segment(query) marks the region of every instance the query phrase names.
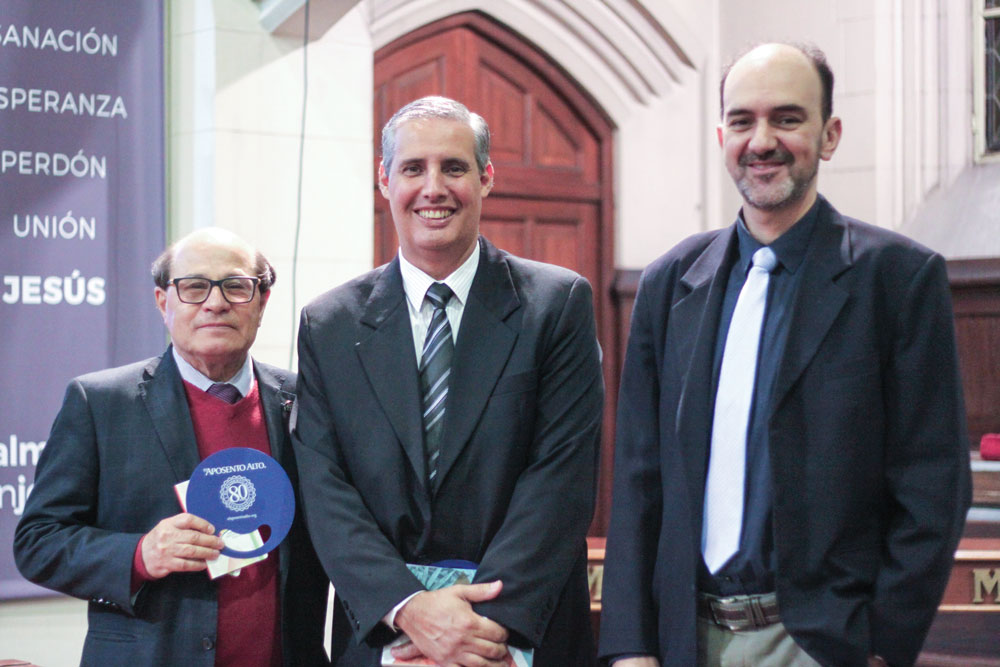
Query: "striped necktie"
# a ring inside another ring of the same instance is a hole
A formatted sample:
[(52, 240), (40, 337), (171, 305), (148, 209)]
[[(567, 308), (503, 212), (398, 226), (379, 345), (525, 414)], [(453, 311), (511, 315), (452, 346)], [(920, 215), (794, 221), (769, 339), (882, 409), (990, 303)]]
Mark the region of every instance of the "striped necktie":
[(454, 345), (450, 326), (446, 311), (446, 306), (453, 293), (449, 287), (442, 283), (433, 283), (428, 289), (425, 297), (433, 306), (432, 315), (423, 346), (419, 377), (422, 396), (422, 416), (428, 479), (433, 487), (440, 453), (445, 407)]
[(242, 397), (239, 391), (234, 385), (227, 383), (214, 383), (205, 391), (208, 393), (230, 404), (234, 404), (239, 401)]

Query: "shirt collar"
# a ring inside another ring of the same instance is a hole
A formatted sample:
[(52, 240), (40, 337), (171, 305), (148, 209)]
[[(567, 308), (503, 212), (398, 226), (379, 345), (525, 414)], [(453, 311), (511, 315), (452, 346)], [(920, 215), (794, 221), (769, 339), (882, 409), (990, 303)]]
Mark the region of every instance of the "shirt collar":
[[(172, 354), (182, 379), (205, 392), (215, 382), (196, 369), (179, 354), (176, 348), (172, 347)], [(236, 374), (225, 382), (234, 386), (239, 390), (242, 396), (247, 396), (252, 388), (254, 379), (251, 358), (248, 354), (243, 365)]]
[(443, 282), (450, 288), (461, 305), (465, 305), (477, 270), (481, 251), (478, 240), (471, 254), (454, 272), (441, 281), (437, 281), (407, 260), (404, 256), (401, 247), (398, 254), (404, 290), (411, 307), (416, 311), (420, 311), (428, 288), (435, 282)]
[[(804, 259), (812, 231), (818, 218), (819, 196), (816, 201), (804, 215), (783, 234), (769, 245), (775, 254), (780, 265), (787, 271), (794, 274)], [(744, 274), (749, 270), (753, 254), (758, 249), (764, 245), (753, 238), (746, 226), (741, 208), (737, 223), (737, 233), (739, 245), (740, 261)]]

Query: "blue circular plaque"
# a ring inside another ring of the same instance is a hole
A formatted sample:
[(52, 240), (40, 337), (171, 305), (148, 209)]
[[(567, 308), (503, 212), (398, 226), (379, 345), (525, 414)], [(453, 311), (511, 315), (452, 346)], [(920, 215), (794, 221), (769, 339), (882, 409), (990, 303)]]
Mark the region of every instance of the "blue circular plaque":
[(256, 449), (241, 447), (232, 447), (213, 454), (202, 461), (196, 468), (190, 480), (186, 497), (187, 511), (212, 523), (218, 533), (224, 529), (245, 535), (264, 526), (269, 528), (270, 534), (262, 546), (248, 551), (238, 551), (228, 546), (221, 550), (224, 555), (239, 558), (250, 558), (265, 554), (276, 548), (286, 536), (294, 519), (295, 503), (293, 490), (287, 474), (276, 460)]

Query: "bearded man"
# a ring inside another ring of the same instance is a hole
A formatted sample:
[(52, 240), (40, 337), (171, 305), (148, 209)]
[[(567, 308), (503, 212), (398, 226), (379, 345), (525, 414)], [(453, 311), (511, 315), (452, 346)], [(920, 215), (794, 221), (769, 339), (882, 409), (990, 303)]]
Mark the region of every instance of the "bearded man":
[(944, 590), (970, 498), (968, 443), (944, 258), (899, 235), (839, 214), (817, 191), (819, 161), (831, 159), (841, 138), (842, 122), (832, 115), (833, 76), (822, 53), (809, 47), (765, 43), (741, 56), (722, 77), (719, 137), (725, 164), (744, 200), (734, 225), (689, 238), (648, 267), (641, 278), (633, 314), (618, 407), (613, 505), (604, 578), (601, 656), (618, 667), (713, 665), (906, 665), (914, 662)]

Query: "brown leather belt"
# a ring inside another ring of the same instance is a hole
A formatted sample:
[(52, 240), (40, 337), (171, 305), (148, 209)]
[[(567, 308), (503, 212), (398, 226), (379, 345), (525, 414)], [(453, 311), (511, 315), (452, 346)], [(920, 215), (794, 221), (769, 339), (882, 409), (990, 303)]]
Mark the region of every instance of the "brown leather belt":
[(707, 594), (699, 593), (697, 600), (697, 612), (699, 617), (733, 631), (741, 631), (759, 629), (772, 625), (780, 621), (777, 598), (775, 593), (759, 595), (744, 595), (729, 597), (718, 597)]

